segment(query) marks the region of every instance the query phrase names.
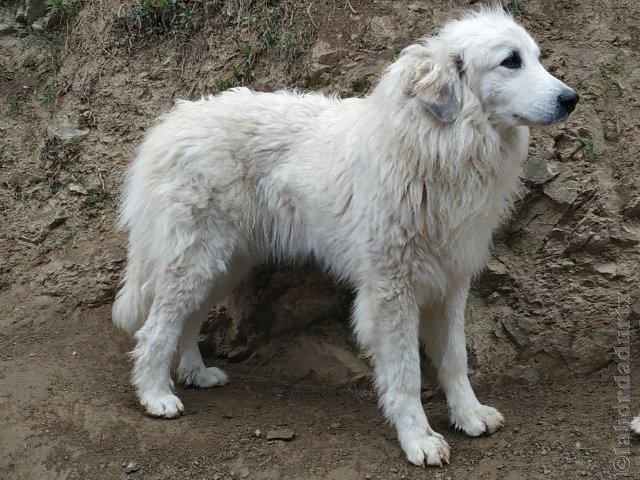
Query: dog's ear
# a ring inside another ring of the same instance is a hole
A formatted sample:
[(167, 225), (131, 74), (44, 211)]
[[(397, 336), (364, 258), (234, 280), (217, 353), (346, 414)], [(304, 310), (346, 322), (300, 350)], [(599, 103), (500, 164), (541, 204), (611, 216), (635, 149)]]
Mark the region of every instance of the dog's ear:
[(435, 44), (431, 43), (422, 46), (410, 83), (411, 90), (410, 94), (421, 100), (429, 111), (442, 122), (447, 123), (454, 121), (462, 109), (462, 76), (464, 67), (461, 56), (445, 52)]

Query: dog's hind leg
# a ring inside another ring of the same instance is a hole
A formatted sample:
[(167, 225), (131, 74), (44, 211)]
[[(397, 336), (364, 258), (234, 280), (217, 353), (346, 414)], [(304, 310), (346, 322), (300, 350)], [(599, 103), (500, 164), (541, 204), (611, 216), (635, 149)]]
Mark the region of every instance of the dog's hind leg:
[(222, 386), (228, 382), (228, 378), (224, 371), (215, 367), (206, 367), (203, 361), (198, 344), (198, 338), (201, 327), (203, 323), (206, 319), (209, 311), (209, 302), (187, 318), (179, 343), (180, 360), (177, 369), (178, 380), (188, 386), (204, 388), (210, 388), (216, 386)]
[(252, 264), (246, 257), (236, 257), (232, 262), (227, 276), (216, 284), (208, 301), (203, 304), (201, 308), (188, 317), (180, 339), (179, 346), (180, 358), (177, 370), (178, 380), (188, 386), (207, 388), (224, 385), (228, 382), (228, 378), (224, 371), (215, 367), (206, 367), (203, 361), (198, 344), (198, 338), (202, 324), (207, 318), (210, 308), (229, 294), (251, 269)]
[(466, 343), (464, 328), (465, 311), (469, 287), (469, 280), (462, 282), (447, 296), (442, 304), (423, 308), (421, 337), (425, 345), (425, 350), (438, 372), (439, 381), (445, 393), (450, 411), (450, 419), (453, 426), (471, 436), (478, 436), (485, 433), (492, 433), (504, 425), (504, 416), (493, 407), (480, 404), (468, 380)]
[(380, 395), (380, 403), (386, 416), (392, 423), (396, 429), (400, 443), (409, 461), (420, 466), (425, 464), (441, 466), (449, 461), (449, 446), (442, 436), (434, 431), (430, 426), (421, 403), (419, 340), (419, 308), (408, 287), (387, 282), (386, 284), (374, 287), (366, 286), (360, 289), (355, 303), (354, 314), (354, 321), (356, 333), (360, 342), (373, 361), (375, 382)]
[(137, 344), (132, 354), (135, 360), (132, 378), (140, 401), (150, 415), (169, 418), (177, 416), (183, 409), (182, 403), (172, 392), (172, 383), (170, 373), (170, 365), (187, 319), (201, 309), (212, 291), (221, 280), (223, 283), (228, 273), (229, 260), (233, 257), (235, 245), (227, 240), (195, 238), (171, 261), (159, 276), (155, 291), (155, 297), (147, 320), (135, 335)]

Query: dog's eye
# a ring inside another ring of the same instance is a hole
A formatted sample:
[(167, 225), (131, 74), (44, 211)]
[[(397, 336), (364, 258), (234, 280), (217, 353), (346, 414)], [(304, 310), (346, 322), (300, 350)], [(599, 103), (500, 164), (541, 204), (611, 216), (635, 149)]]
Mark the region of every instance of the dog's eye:
[(518, 52), (514, 50), (511, 54), (511, 55), (501, 62), (501, 66), (511, 69), (517, 69), (521, 67), (522, 65), (522, 61), (520, 56)]

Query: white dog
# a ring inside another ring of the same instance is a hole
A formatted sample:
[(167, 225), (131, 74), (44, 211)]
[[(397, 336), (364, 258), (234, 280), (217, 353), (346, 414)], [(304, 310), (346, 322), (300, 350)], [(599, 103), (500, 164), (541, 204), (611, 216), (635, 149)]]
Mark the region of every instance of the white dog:
[(142, 404), (150, 415), (175, 418), (184, 408), (172, 389), (170, 365), (175, 352), (179, 352), (177, 375), (182, 383), (207, 388), (227, 383), (225, 372), (204, 365), (197, 344), (198, 331), (210, 308), (228, 294), (257, 262), (312, 256), (337, 277), (348, 279), (357, 291), (352, 321), (363, 349), (371, 358), (382, 410), (397, 430), (399, 441), (409, 461), (417, 465), (440, 465), (449, 460), (449, 445), (430, 426), (420, 400), (420, 340), (436, 368), (449, 405), (451, 424), (472, 436), (490, 433), (504, 425), (501, 412), (478, 401), (468, 380), (464, 325), (465, 306), (471, 278), (480, 271), (487, 257), (492, 232), (511, 207), (528, 141), (528, 125), (546, 125), (565, 120), (576, 106), (578, 95), (542, 68), (536, 43), (509, 15), (494, 7), (447, 24), (439, 34), (407, 47), (367, 98), (339, 99), (291, 92), (257, 93), (241, 87), (196, 102), (180, 101), (148, 134), (129, 171), (121, 213), (121, 225), (129, 231), (129, 253), (124, 282), (113, 308), (114, 324), (135, 334), (133, 381)]

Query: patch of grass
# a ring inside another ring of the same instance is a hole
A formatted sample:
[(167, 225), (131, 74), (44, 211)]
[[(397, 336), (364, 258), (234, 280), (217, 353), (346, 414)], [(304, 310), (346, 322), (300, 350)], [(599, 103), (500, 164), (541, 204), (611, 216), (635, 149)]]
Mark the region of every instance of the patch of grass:
[(249, 78), (255, 65), (255, 59), (256, 59), (254, 47), (250, 44), (242, 44), (238, 46), (238, 51), (242, 56), (242, 61), (240, 65), (232, 70), (232, 74), (236, 79), (241, 81)]
[(604, 152), (592, 141), (583, 144), (581, 147), (581, 152), (584, 159), (594, 162), (600, 162), (604, 157)]
[(18, 115), (22, 114), (23, 113), (25, 109), (25, 102), (18, 99), (13, 99), (10, 103), (10, 105), (9, 105), (11, 113)]
[(222, 78), (224, 79), (218, 79), (214, 80), (214, 85), (217, 90), (222, 91), (226, 90), (232, 87), (233, 83), (231, 79), (227, 78)]
[(52, 86), (48, 86), (38, 97), (44, 104), (52, 104), (55, 98), (55, 93)]
[(32, 56), (28, 56), (30, 57), (25, 58), (22, 63), (22, 67), (30, 71), (34, 72), (37, 70), (38, 64), (36, 58)]
[(72, 17), (78, 14), (83, 4), (84, 0), (48, 0), (47, 3), (49, 7), (58, 10), (63, 17)]
[(116, 16), (116, 23), (123, 27), (131, 33), (152, 33), (158, 35), (176, 35), (193, 29), (194, 25), (195, 10), (204, 8), (204, 2), (200, 0), (139, 0), (138, 4)]
[(62, 65), (62, 61), (57, 57), (53, 57), (51, 61), (50, 68), (51, 71), (55, 74), (59, 73), (60, 69)]
[(351, 85), (351, 89), (354, 95), (360, 97), (364, 96), (370, 91), (371, 85), (369, 81), (365, 79), (359, 79), (354, 81)]
[(247, 27), (257, 34), (258, 46), (257, 50), (261, 53), (265, 51), (274, 50), (282, 56), (289, 59), (297, 58), (303, 51), (303, 47), (310, 42), (310, 28), (294, 29), (294, 17), (297, 10), (290, 2), (282, 1), (280, 2), (266, 2), (259, 8), (245, 15), (244, 20)]

